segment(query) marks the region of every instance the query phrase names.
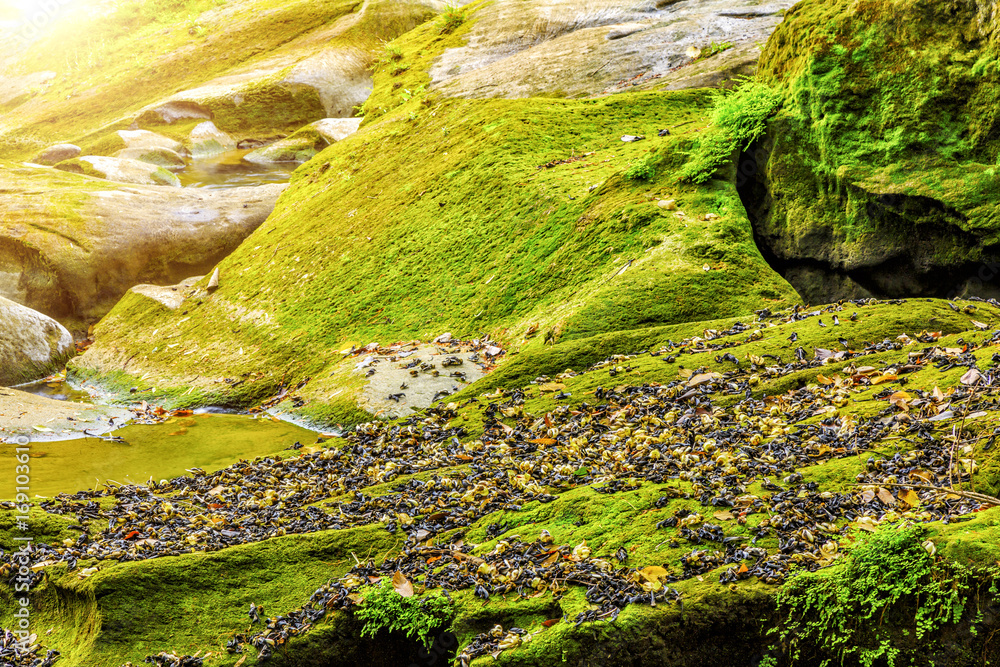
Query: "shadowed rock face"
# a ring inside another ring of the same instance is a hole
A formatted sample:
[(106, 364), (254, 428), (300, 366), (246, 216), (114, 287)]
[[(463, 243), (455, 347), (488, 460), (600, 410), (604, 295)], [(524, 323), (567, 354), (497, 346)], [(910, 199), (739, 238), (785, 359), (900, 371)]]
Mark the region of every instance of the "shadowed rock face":
[[(734, 75), (752, 71), (762, 45), (781, 20), (780, 12), (795, 4), (786, 0), (762, 3), (753, 0), (736, 4), (727, 0), (690, 0), (623, 3), (610, 0), (530, 0), (526, 2), (494, 2), (478, 10), (465, 46), (446, 51), (431, 70), (433, 85), (445, 94), (466, 97), (525, 97), (535, 95), (589, 96), (661, 85), (669, 89), (718, 85)], [(695, 58), (713, 43), (732, 47), (695, 63)]]
[(39, 168), (13, 167), (0, 169), (0, 184), (6, 190), (23, 196), (5, 197), (0, 205), (0, 295), (69, 323), (72, 329), (101, 318), (131, 286), (139, 283), (174, 284), (186, 278), (207, 273), (267, 218), (284, 186), (279, 184), (221, 190), (186, 190), (148, 186), (119, 186), (91, 178)]
[(0, 385), (13, 385), (41, 378), (57, 370), (68, 358), (73, 349), (73, 340), (69, 332), (56, 321), (21, 305), (0, 297)]
[(1000, 142), (1000, 71), (995, 67), (1000, 29), (996, 19), (996, 3), (957, 2), (952, 10), (915, 0), (881, 3), (823, 2), (808, 0), (789, 12), (761, 58), (761, 73), (786, 90), (785, 102), (764, 139), (741, 155), (738, 186), (762, 251), (807, 300), (816, 303), (856, 296), (1000, 296), (1000, 177), (996, 176)]

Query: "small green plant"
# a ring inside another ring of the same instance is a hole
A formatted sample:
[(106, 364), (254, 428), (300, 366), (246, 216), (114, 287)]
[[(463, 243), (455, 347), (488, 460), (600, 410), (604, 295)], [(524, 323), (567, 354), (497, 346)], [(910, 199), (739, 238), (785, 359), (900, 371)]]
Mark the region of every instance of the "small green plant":
[(636, 161), (631, 163), (624, 173), (624, 179), (631, 181), (643, 180), (649, 181), (654, 178), (656, 171), (655, 167), (658, 161), (655, 154), (651, 153)]
[(762, 82), (752, 78), (743, 78), (732, 91), (715, 91), (710, 126), (702, 135), (689, 160), (679, 172), (678, 179), (698, 183), (707, 182), (738, 148), (745, 150), (766, 132), (767, 121), (777, 110), (782, 100), (781, 93)]
[(896, 667), (911, 662), (894, 644), (893, 633), (912, 634), (918, 641), (948, 623), (957, 623), (962, 617), (972, 582), (971, 571), (956, 565), (938, 565), (921, 540), (925, 531), (919, 526), (891, 526), (861, 537), (847, 559), (837, 566), (815, 573), (803, 572), (793, 577), (783, 586), (778, 599), (779, 612), (783, 619), (781, 627), (775, 631), (793, 663), (802, 658), (803, 646), (819, 649), (825, 658), (819, 665), (855, 663), (870, 667), (878, 663)]
[(466, 16), (464, 10), (457, 5), (449, 4), (439, 17), (439, 34), (448, 34), (453, 32), (465, 22)]
[(191, 35), (199, 37), (204, 36), (208, 31), (199, 23), (198, 18), (191, 15), (189, 15), (186, 22), (187, 31)]
[(380, 71), (384, 68), (394, 63), (398, 63), (404, 58), (403, 53), (400, 47), (390, 42), (383, 41), (383, 49), (379, 57), (371, 68), (375, 71)]
[(709, 46), (702, 49), (699, 59), (704, 59), (733, 48), (734, 44), (731, 42), (725, 42), (717, 43), (713, 40)]
[(433, 642), (430, 633), (442, 627), (450, 621), (453, 615), (452, 602), (442, 594), (404, 597), (397, 592), (389, 578), (384, 578), (380, 583), (364, 587), (359, 590), (364, 600), (360, 607), (355, 610), (355, 616), (365, 622), (361, 634), (365, 637), (374, 637), (379, 631), (384, 629), (390, 632), (404, 632), (408, 638), (415, 638), (429, 650)]

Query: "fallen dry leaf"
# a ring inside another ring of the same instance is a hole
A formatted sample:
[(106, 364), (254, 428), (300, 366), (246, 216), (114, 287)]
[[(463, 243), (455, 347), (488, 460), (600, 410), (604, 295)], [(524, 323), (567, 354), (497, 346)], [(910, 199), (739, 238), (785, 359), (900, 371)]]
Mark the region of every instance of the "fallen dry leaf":
[(393, 576), (392, 581), (395, 591), (403, 597), (411, 597), (415, 594), (411, 583), (401, 571), (397, 571)]

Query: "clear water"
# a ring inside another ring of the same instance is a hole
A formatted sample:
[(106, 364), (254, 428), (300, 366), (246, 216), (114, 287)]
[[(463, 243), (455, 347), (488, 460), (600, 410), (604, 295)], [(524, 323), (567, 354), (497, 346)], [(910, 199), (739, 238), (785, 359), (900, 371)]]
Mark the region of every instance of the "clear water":
[(14, 388), (20, 391), (56, 400), (80, 403), (89, 403), (93, 401), (93, 397), (87, 392), (73, 387), (63, 380), (47, 382), (44, 381), (26, 385), (20, 385)]
[(242, 157), (251, 151), (247, 149), (230, 151), (208, 158), (189, 161), (185, 169), (176, 173), (183, 187), (197, 187), (209, 189), (217, 189), (287, 182), (295, 168), (300, 166), (296, 163), (289, 163), (270, 165), (258, 165), (243, 161)]
[[(273, 454), (288, 448), (297, 442), (308, 445), (316, 442), (318, 434), (288, 422), (276, 421), (267, 416), (256, 418), (245, 415), (205, 413), (184, 417), (172, 417), (165, 422), (153, 425), (130, 425), (112, 433), (124, 439), (125, 443), (111, 442), (96, 438), (30, 443), (30, 497), (38, 495), (51, 497), (60, 492), (73, 492), (95, 487), (108, 481), (124, 483), (143, 483), (151, 477), (158, 480), (186, 474), (186, 469), (198, 467), (208, 471), (218, 470), (240, 460)], [(0, 498), (13, 498), (15, 483), (15, 444), (0, 442)]]

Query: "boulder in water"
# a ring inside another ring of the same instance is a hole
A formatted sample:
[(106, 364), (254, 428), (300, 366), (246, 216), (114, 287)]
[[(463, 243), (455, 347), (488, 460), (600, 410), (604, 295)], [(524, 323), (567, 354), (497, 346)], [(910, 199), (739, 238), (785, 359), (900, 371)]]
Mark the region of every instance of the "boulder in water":
[(212, 121), (206, 121), (194, 127), (189, 136), (189, 150), (193, 158), (204, 158), (219, 154), (236, 148), (236, 142), (229, 134), (218, 129)]
[(356, 132), (363, 118), (327, 118), (309, 124), (288, 137), (248, 153), (244, 158), (247, 162), (258, 164), (273, 164), (287, 162), (295, 162), (304, 163), (324, 148)]

